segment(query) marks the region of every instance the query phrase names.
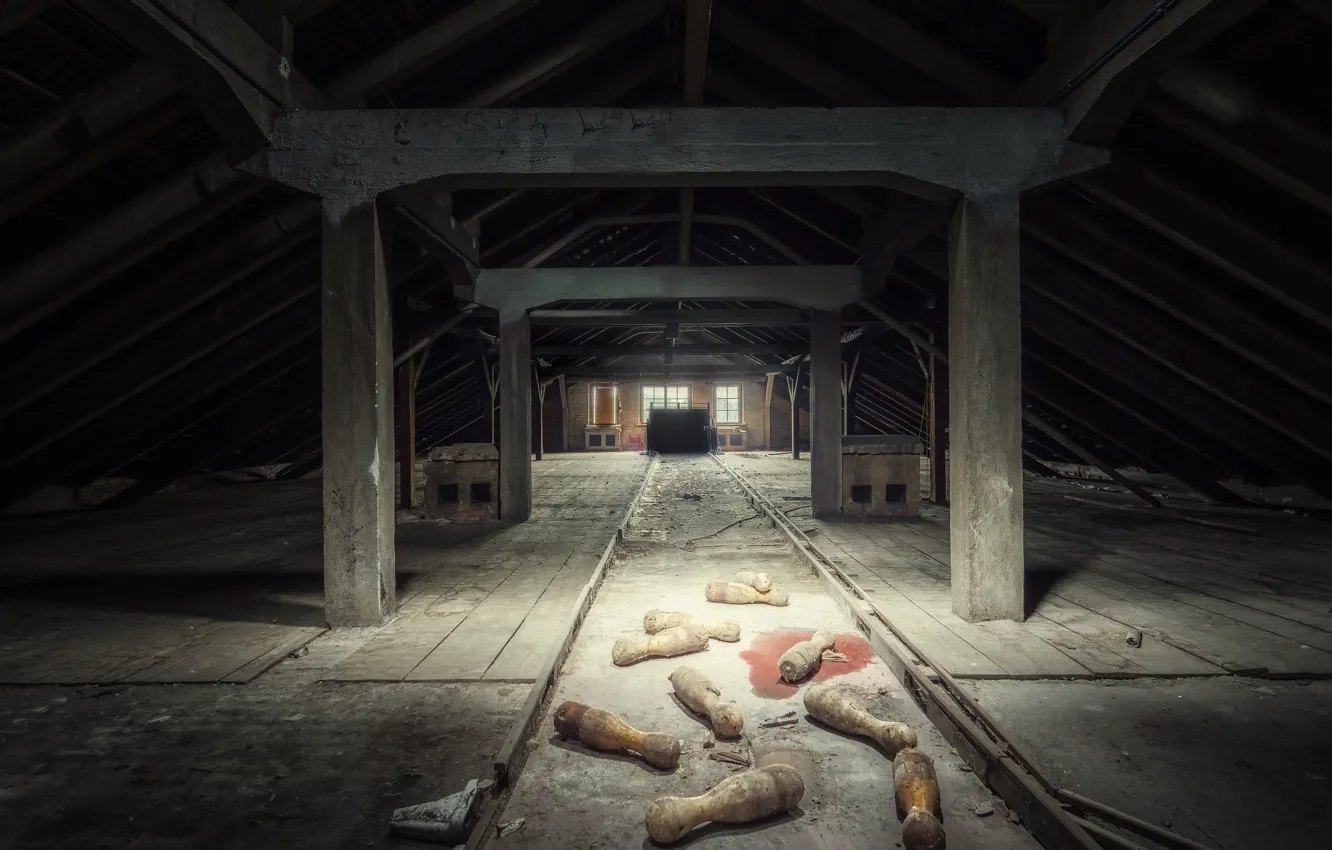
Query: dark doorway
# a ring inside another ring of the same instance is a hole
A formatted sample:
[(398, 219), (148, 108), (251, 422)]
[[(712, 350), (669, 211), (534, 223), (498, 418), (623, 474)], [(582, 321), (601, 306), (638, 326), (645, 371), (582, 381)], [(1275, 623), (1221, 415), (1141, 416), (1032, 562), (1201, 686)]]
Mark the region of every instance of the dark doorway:
[(661, 453), (685, 453), (702, 454), (711, 451), (711, 442), (708, 407), (683, 409), (655, 409), (651, 411), (648, 425), (647, 449)]

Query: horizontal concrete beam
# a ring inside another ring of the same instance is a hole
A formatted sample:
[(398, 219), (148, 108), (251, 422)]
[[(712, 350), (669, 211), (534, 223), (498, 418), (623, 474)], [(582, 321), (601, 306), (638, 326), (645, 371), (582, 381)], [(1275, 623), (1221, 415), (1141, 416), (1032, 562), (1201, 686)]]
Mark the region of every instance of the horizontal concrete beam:
[(747, 367), (724, 365), (714, 367), (690, 365), (674, 367), (657, 367), (634, 365), (559, 367), (542, 370), (551, 377), (562, 375), (569, 379), (616, 380), (631, 380), (642, 379), (668, 381), (691, 380), (762, 380), (775, 368), (755, 364)]
[(277, 119), (269, 147), (245, 163), (247, 170), (299, 190), (327, 197), (371, 198), (400, 187), (427, 182), (449, 187), (673, 186), (890, 185), (934, 199), (952, 192), (990, 194), (1041, 185), (1055, 171), (1065, 151), (1064, 120), (1057, 109), (885, 107), (820, 109), (809, 108), (545, 109), (307, 110), (286, 113)]
[(703, 267), (656, 266), (633, 268), (482, 269), (477, 279), (474, 301), (501, 310), (522, 310), (561, 300), (684, 300), (777, 301), (800, 307), (833, 311), (863, 298), (862, 271), (856, 266), (797, 266)]
[(801, 353), (808, 350), (808, 344), (798, 340), (779, 344), (684, 344), (676, 346), (668, 345), (578, 345), (534, 344), (532, 348), (534, 356), (620, 357), (673, 355), (680, 356), (694, 355), (715, 356), (768, 355), (788, 355)]
[(532, 325), (546, 327), (641, 327), (664, 326), (677, 322), (682, 328), (740, 326), (806, 326), (809, 318), (801, 309), (711, 309), (680, 311), (670, 310), (554, 309), (550, 310), (533, 310), (530, 315)]

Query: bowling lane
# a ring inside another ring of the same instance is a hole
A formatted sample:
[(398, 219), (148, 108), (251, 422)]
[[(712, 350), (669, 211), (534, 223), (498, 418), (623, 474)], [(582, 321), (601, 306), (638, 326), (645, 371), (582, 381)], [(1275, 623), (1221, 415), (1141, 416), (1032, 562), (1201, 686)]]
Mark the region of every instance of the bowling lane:
[[(725, 758), (737, 755), (764, 764), (781, 762), (795, 766), (805, 781), (805, 797), (791, 814), (744, 826), (721, 825), (698, 828), (673, 846), (747, 848), (892, 848), (901, 835), (894, 811), (891, 762), (871, 741), (831, 731), (807, 717), (802, 701), (804, 689), (779, 682), (777, 660), (791, 645), (820, 629), (833, 633), (846, 662), (825, 662), (814, 679), (838, 686), (862, 700), (877, 717), (905, 721), (917, 731), (920, 749), (935, 758), (950, 848), (1037, 848), (1027, 832), (998, 816), (978, 817), (973, 811), (994, 798), (950, 750), (808, 567), (762, 519), (742, 520), (754, 514), (735, 485), (710, 458), (666, 456), (652, 474), (626, 540), (620, 547), (557, 681), (553, 698), (529, 743), (529, 757), (498, 823), (523, 825), (486, 846), (508, 850), (565, 847), (627, 848), (653, 846), (643, 825), (646, 808), (657, 796), (695, 796), (742, 769)], [(678, 769), (659, 771), (633, 755), (597, 751), (558, 737), (552, 715), (566, 699), (614, 712), (640, 731), (666, 733), (684, 742)], [(685, 612), (706, 620), (731, 620), (741, 626), (739, 643), (711, 641), (706, 651), (671, 659), (650, 659), (622, 669), (611, 664), (611, 648), (618, 638), (644, 639), (643, 615), (653, 609)], [(745, 713), (744, 734), (738, 746), (725, 741), (709, 746), (709, 726), (676, 701), (668, 677), (682, 664), (697, 669)], [(738, 570), (764, 571), (790, 594), (790, 606), (714, 604), (704, 600), (704, 586), (711, 580), (732, 578)], [(702, 538), (736, 520), (738, 524)]]

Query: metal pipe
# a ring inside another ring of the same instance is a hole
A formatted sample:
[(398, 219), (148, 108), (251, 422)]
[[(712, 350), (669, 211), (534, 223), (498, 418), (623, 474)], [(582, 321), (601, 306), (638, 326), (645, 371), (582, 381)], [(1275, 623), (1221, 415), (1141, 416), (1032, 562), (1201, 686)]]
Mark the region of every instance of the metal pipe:
[(1077, 88), (1149, 28), (1160, 20), (1176, 4), (1178, 0), (1158, 0), (1154, 8), (1127, 32), (1113, 43), (1108, 49), (1072, 78), (1046, 102), (1047, 106), (1056, 104)]

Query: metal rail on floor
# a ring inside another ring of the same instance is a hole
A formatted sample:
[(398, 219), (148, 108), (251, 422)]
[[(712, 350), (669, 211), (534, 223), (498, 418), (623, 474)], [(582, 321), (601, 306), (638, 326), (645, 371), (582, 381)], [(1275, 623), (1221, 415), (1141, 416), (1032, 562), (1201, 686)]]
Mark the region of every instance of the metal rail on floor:
[(712, 458), (735, 479), (753, 506), (766, 514), (774, 527), (779, 528), (816, 571), (833, 594), (843, 602), (853, 620), (868, 634), (872, 645), (897, 676), (909, 694), (972, 770), (1016, 812), (1028, 829), (1043, 845), (1054, 850), (1100, 850), (1101, 846), (1078, 819), (1065, 810), (1054, 796), (1056, 790), (1033, 766), (1010, 735), (941, 668), (935, 666), (892, 623), (871, 597), (827, 555), (788, 517), (742, 475), (716, 454)]
[(526, 742), (543, 713), (544, 704), (554, 684), (558, 671), (564, 662), (600, 586), (616, 546), (625, 538), (628, 525), (646, 489), (648, 481), (659, 460), (657, 452), (649, 452), (650, 459), (636, 493), (626, 508), (616, 529), (606, 544), (591, 577), (581, 590), (573, 605), (561, 637), (552, 649), (531, 687), (524, 703), (497, 752), (494, 763), (495, 792), (484, 808), (465, 846), (470, 850), (482, 846), (490, 837), (492, 824), (504, 803), (503, 791), (516, 779), (527, 754)]

